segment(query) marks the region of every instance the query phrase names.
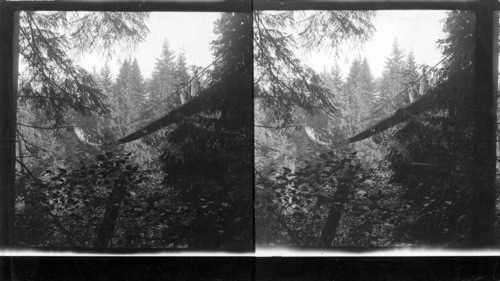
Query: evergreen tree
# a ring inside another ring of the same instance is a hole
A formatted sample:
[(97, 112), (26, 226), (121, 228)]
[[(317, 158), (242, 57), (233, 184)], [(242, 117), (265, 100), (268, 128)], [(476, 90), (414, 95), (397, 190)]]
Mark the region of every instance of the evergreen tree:
[(291, 11), (278, 12), (280, 13), (260, 12), (254, 13), (255, 63), (257, 76), (260, 82), (256, 85), (255, 94), (257, 100), (279, 124), (284, 125), (294, 124), (293, 112), (298, 106), (310, 114), (314, 114), (321, 111), (333, 114), (336, 110), (329, 98), (330, 93), (324, 85), (315, 71), (304, 65), (295, 55), (293, 49), (300, 39), (308, 48), (313, 49), (322, 46), (337, 46), (344, 42), (362, 42), (370, 37), (373, 27), (369, 21), (375, 13), (362, 11), (339, 12), (335, 11), (322, 11), (313, 13), (305, 18), (305, 15)]
[(113, 95), (119, 103), (122, 103), (128, 89), (128, 79), (130, 75), (131, 69), (130, 63), (129, 59), (125, 59), (122, 63), (119, 69), (117, 77), (115, 82), (115, 86), (113, 90)]
[(351, 65), (348, 75), (346, 79), (345, 89), (345, 93), (347, 104), (347, 110), (344, 114), (344, 118), (346, 119), (348, 124), (352, 124), (358, 121), (360, 117), (360, 109), (364, 104), (364, 100), (362, 99), (360, 85), (361, 68), (361, 64), (360, 59), (356, 58)]
[(130, 74), (130, 61), (127, 59), (125, 59), (120, 66), (113, 91), (113, 95), (115, 102), (112, 109), (112, 115), (115, 122), (118, 127), (115, 129), (119, 129), (118, 133), (122, 134), (126, 133), (123, 126), (131, 120), (130, 113), (130, 107), (132, 104), (130, 97), (128, 94), (128, 81)]
[(330, 94), (331, 94), (329, 98), (331, 102), (339, 111), (333, 115), (334, 117), (332, 121), (335, 124), (337, 124), (336, 127), (344, 127), (346, 123), (343, 117), (348, 110), (349, 106), (348, 105), (347, 98), (345, 92), (345, 82), (342, 76), (341, 70), (339, 65), (336, 62), (333, 67), (327, 73), (326, 69), (320, 76), (326, 87), (330, 90)]
[(188, 100), (190, 96), (189, 87), (186, 83), (189, 81), (190, 77), (187, 71), (187, 67), (184, 52), (180, 52), (177, 57), (173, 73), (173, 77), (174, 85), (175, 89), (178, 90), (178, 97), (182, 105)]
[[(393, 98), (403, 90), (405, 89), (403, 73), (405, 64), (404, 59), (404, 52), (400, 48), (396, 38), (393, 42), (391, 54), (386, 60), (382, 76), (379, 87), (380, 95), (379, 103), (384, 104)], [(391, 112), (400, 107), (408, 103), (409, 99), (407, 95), (402, 95), (392, 100), (382, 111), (384, 115)]]
[(167, 97), (175, 91), (173, 75), (175, 66), (174, 61), (175, 56), (171, 50), (167, 39), (165, 39), (162, 46), (162, 51), (154, 66), (151, 79), (148, 86), (149, 92), (149, 107), (154, 106), (165, 99), (164, 105), (156, 110), (147, 115), (150, 117), (155, 117), (164, 112), (165, 108), (172, 108), (179, 104), (179, 100), (178, 96)]
[(145, 121), (142, 114), (142, 110), (145, 98), (145, 88), (141, 73), (136, 59), (133, 60), (125, 59), (120, 67), (113, 91), (114, 102), (112, 115), (115, 122), (116, 129), (121, 137)]
[[(304, 245), (296, 240), (288, 222), (290, 211), (286, 202), (281, 202), (274, 194), (276, 190), (260, 179), (266, 178), (273, 183), (268, 171), (286, 166), (293, 171), (307, 161), (319, 162), (323, 161), (318, 154), (334, 148), (337, 142), (341, 143), (346, 137), (339, 134), (340, 114), (344, 111), (341, 105), (347, 105), (347, 96), (340, 69), (337, 65), (332, 69), (332, 73), (324, 72), (319, 75), (309, 68), (304, 66), (293, 50), (296, 42), (305, 43), (305, 49), (311, 50), (320, 46), (327, 46), (332, 49), (344, 42), (360, 42), (369, 37), (372, 29), (370, 19), (374, 15), (370, 12), (348, 12), (326, 11), (314, 12), (305, 16), (299, 13), (286, 11), (282, 12), (254, 12), (254, 59), (256, 83), (254, 92), (256, 99), (256, 115), (259, 125), (265, 125), (256, 129), (256, 168), (260, 171), (256, 191), (256, 216), (258, 233), (270, 233), (274, 237), (286, 232), (284, 240), (293, 240), (298, 245)], [(316, 226), (321, 227), (326, 215), (316, 219)], [(294, 131), (290, 125), (305, 124), (305, 126), (296, 126)], [(301, 220), (296, 224), (306, 228)], [(267, 127), (284, 127), (273, 130)], [(279, 238), (272, 243), (283, 240)], [(307, 214), (313, 215), (314, 211)]]
[(413, 99), (417, 97), (419, 89), (419, 83), (413, 83), (418, 79), (419, 75), (419, 74), (417, 70), (417, 65), (412, 51), (410, 51), (407, 56), (404, 66), (403, 72), (404, 82), (405, 87), (409, 87), (408, 90), (408, 98)]
[(331, 98), (335, 98), (339, 93), (343, 91), (344, 83), (340, 67), (336, 62), (333, 67), (328, 71), (324, 70), (321, 74), (321, 78), (327, 88), (330, 89), (332, 96)]
[(345, 83), (341, 71), (340, 66), (336, 63), (328, 72), (326, 69), (320, 74), (320, 78), (323, 82), (326, 88), (329, 89), (330, 94), (329, 95), (329, 101), (341, 112), (343, 111), (346, 103), (344, 100), (345, 98), (343, 95)]
[[(179, 106), (180, 102), (179, 94), (174, 94), (176, 90), (174, 77), (175, 73), (175, 54), (170, 48), (168, 40), (165, 39), (162, 46), (162, 51), (160, 55), (156, 60), (151, 79), (146, 82), (148, 91), (144, 107), (142, 111), (144, 118), (151, 121)], [(168, 128), (147, 136), (142, 140), (158, 152), (163, 150), (165, 145), (167, 145), (165, 137), (165, 130), (169, 132)]]
[(375, 87), (373, 75), (372, 75), (370, 67), (366, 58), (366, 56), (361, 64), (360, 78), (359, 76), (360, 89), (361, 87), (362, 91), (362, 95), (366, 105), (371, 106), (371, 102), (373, 102), (374, 98), (374, 93)]
[[(86, 52), (99, 51), (110, 52), (115, 44), (122, 42), (136, 44), (144, 39), (147, 29), (144, 22), (149, 16), (144, 13), (118, 13), (114, 12), (106, 13), (83, 12), (79, 13), (56, 12), (40, 13), (29, 11), (22, 13), (20, 20), (20, 56), (25, 60), (27, 68), (34, 77), (19, 86), (19, 90), (25, 98), (29, 100), (37, 110), (43, 110), (46, 114), (46, 121), (57, 126), (63, 124), (66, 110), (71, 109), (83, 115), (106, 113), (106, 108), (102, 102), (102, 95), (91, 75), (82, 68), (76, 65), (71, 57), (76, 52)], [(99, 21), (99, 27), (95, 24)]]
[[(344, 114), (343, 115), (349, 125), (360, 121), (363, 117), (368, 115), (373, 104), (374, 96), (374, 86), (373, 77), (366, 58), (362, 61), (359, 59), (355, 59), (352, 64), (345, 85), (345, 94), (348, 103)], [(353, 129), (357, 129), (351, 126), (349, 126)]]
[(108, 62), (106, 61), (105, 65), (104, 65), (99, 74), (99, 80), (98, 78), (100, 88), (103, 92), (108, 98), (109, 99), (112, 92), (113, 84), (113, 80), (110, 67)]
[(132, 101), (135, 107), (141, 107), (144, 102), (145, 98), (145, 86), (139, 65), (136, 58), (130, 63), (129, 84), (129, 90), (132, 97)]
[(177, 243), (182, 242), (192, 248), (201, 249), (253, 249), (252, 214), (253, 207), (252, 198), (253, 130), (253, 109), (252, 88), (253, 66), (252, 45), (252, 15), (248, 13), (223, 13), (217, 22), (215, 31), (220, 37), (213, 42), (214, 57), (220, 57), (210, 75), (210, 84), (198, 95), (174, 111), (175, 115), (169, 114), (163, 117), (173, 116), (177, 121), (177, 125), (166, 138), (170, 147), (165, 148), (161, 157), (162, 167), (166, 175), (164, 179), (165, 189), (172, 190), (170, 209), (162, 213), (163, 219), (170, 223), (180, 224), (178, 228), (165, 228), (164, 233), (165, 239)]
[[(105, 103), (109, 108), (114, 109), (116, 103), (116, 99), (114, 90), (115, 86), (108, 61), (107, 60), (105, 64), (101, 69), (98, 76), (97, 80), (99, 87), (103, 93), (105, 97)], [(111, 149), (106, 145), (117, 139), (114, 133), (111, 129), (112, 121), (112, 113), (110, 112), (99, 119), (99, 124), (97, 128), (98, 133), (96, 135), (100, 136), (100, 143), (104, 145), (104, 148), (107, 152)]]
[(333, 66), (330, 72), (331, 77), (333, 86), (337, 92), (342, 92), (344, 87), (344, 79), (343, 79), (340, 67), (338, 63), (335, 63), (334, 68)]
[[(62, 194), (49, 196), (42, 187), (33, 193), (34, 187), (24, 182), (23, 178), (42, 176), (46, 169), (62, 168), (86, 159), (96, 151), (78, 141), (72, 131), (73, 127), (68, 127), (68, 131), (59, 129), (79, 120), (82, 126), (95, 126), (95, 120), (92, 116), (109, 112), (105, 104), (103, 92), (96, 81), (97, 73), (92, 75), (76, 64), (73, 58), (76, 53), (88, 53), (93, 51), (110, 52), (116, 44), (123, 48), (123, 43), (134, 45), (143, 40), (147, 32), (147, 28), (144, 22), (148, 17), (147, 13), (91, 12), (65, 12), (61, 11), (43, 12), (26, 11), (19, 14), (19, 53), (30, 79), (20, 79), (19, 88), (19, 109), (18, 120), (19, 124), (17, 132), (30, 152), (30, 162), (24, 161), (27, 166), (29, 173), (19, 176), (16, 187), (17, 197), (27, 203), (21, 208), (14, 208), (14, 202), (4, 202), (16, 212), (16, 231), (19, 235), (17, 245), (41, 246), (46, 245), (66, 246), (65, 238), (60, 236), (58, 232), (73, 228), (72, 223), (68, 223), (69, 218), (58, 212), (47, 211), (47, 206), (40, 206), (44, 201), (50, 204), (55, 199), (62, 201), (68, 199)], [(11, 224), (14, 219), (1, 217), (0, 221), (8, 220)], [(23, 237), (29, 230), (34, 237)], [(36, 178), (36, 184), (44, 181)], [(77, 244), (71, 246), (83, 246)]]
[[(453, 11), (449, 12), (443, 29), (447, 34), (445, 39), (439, 41), (443, 49), (443, 55), (450, 56), (445, 62), (435, 86), (429, 89), (429, 94), (434, 94), (436, 98), (432, 101), (434, 109), (418, 120), (412, 120), (395, 135), (398, 145), (389, 155), (393, 172), (392, 181), (402, 186), (404, 192), (402, 198), (408, 206), (408, 214), (404, 215), (398, 228), (398, 239), (411, 239), (419, 243), (436, 244), (451, 246), (463, 246), (467, 245), (482, 246), (493, 244), (494, 208), (494, 186), (483, 186), (477, 183), (488, 177), (493, 180), (495, 176), (493, 164), (493, 173), (483, 174), (483, 169), (473, 168), (482, 165), (474, 162), (474, 156), (483, 152), (474, 150), (478, 141), (473, 138), (477, 133), (473, 118), (476, 114), (472, 105), (477, 95), (474, 82), (475, 72), (475, 21), (473, 12)], [(429, 164), (420, 166), (413, 164), (417, 162)]]

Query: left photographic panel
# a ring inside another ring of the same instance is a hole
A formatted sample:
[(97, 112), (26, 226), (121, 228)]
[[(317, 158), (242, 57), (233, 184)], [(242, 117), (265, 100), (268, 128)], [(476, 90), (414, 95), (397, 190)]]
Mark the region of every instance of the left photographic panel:
[[(2, 131), (15, 131), (15, 146), (1, 148), (15, 149), (15, 185), (0, 187), (14, 195), (3, 210), (4, 225), (11, 224), (11, 231), (4, 234), (11, 248), (95, 251), (215, 251), (246, 252), (253, 251), (253, 121), (252, 14), (239, 12), (149, 12), (19, 11), (14, 27), (13, 45), (18, 45), (17, 84), (17, 90), (1, 94), (14, 96), (17, 104), (15, 128), (1, 127)], [(2, 178), (14, 177), (7, 168), (3, 171)]]

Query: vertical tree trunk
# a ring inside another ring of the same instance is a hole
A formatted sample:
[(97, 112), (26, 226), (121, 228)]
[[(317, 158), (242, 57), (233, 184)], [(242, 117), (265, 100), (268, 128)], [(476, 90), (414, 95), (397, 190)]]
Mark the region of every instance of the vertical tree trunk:
[(195, 97), (197, 94), (199, 90), (199, 81), (197, 77), (198, 73), (199, 72), (195, 69), (193, 74), (195, 78), (193, 80), (190, 84), (190, 92), (191, 98)]
[(342, 214), (344, 209), (344, 205), (347, 201), (348, 190), (349, 186), (347, 184), (340, 182), (337, 188), (337, 190), (332, 201), (332, 204), (328, 213), (327, 219), (321, 233), (321, 240), (322, 246), (327, 247), (331, 247), (337, 231)]
[(181, 103), (181, 105), (184, 105), (185, 104), (187, 100), (186, 93), (186, 89), (182, 88), (179, 91), (179, 96)]
[(110, 195), (106, 204), (106, 208), (101, 225), (101, 227), (94, 244), (96, 248), (105, 248), (109, 247), (109, 243), (113, 236), (116, 222), (120, 209), (121, 205), (126, 194), (126, 184), (120, 180), (116, 180), (112, 191)]
[(15, 182), (16, 116), (16, 110), (18, 54), (18, 35), (19, 21), (18, 14), (11, 10), (4, 7), (0, 11), (0, 247), (4, 248), (11, 246), (13, 237), (14, 219), (15, 195)]
[(343, 204), (336, 202), (331, 207), (328, 213), (328, 217), (322, 230), (321, 236), (321, 240), (322, 246), (327, 247), (331, 247), (336, 234), (343, 210)]
[(469, 246), (476, 247), (487, 247), (495, 244), (494, 227), (495, 223), (496, 181), (496, 108), (497, 66), (497, 53), (498, 19), (497, 11), (493, 11), (486, 6), (476, 9), (476, 71), (475, 75), (476, 91), (473, 106), (472, 167), (470, 182), (472, 191), (471, 208), (472, 219)]
[[(500, 155), (500, 129), (497, 124), (497, 152), (496, 150), (497, 157), (497, 161), (500, 159), (498, 158)], [(498, 117), (497, 115), (497, 119), (498, 121)]]
[(19, 136), (17, 136), (17, 141), (18, 155), (19, 163), (20, 161), (19, 169), (21, 172), (22, 174), (24, 171), (24, 157), (23, 152), (24, 154), (22, 147), (22, 138)]

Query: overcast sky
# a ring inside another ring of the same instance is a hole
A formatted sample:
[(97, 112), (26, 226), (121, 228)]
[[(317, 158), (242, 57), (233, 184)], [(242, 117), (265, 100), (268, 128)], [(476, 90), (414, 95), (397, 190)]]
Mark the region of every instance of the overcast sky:
[(336, 57), (332, 54), (321, 52), (305, 56), (304, 59), (307, 64), (320, 73), (324, 68), (330, 69), (336, 60), (339, 64), (344, 72), (344, 78), (348, 71), (353, 59), (358, 55), (362, 58), (366, 57), (371, 68), (372, 74), (376, 77), (380, 77), (383, 70), (386, 59), (390, 54), (394, 38), (398, 40), (401, 48), (406, 51), (413, 50), (417, 63), (424, 63), (432, 66), (442, 59), (436, 40), (441, 39), (446, 35), (442, 32), (443, 23), (440, 21), (446, 18), (446, 11), (440, 11), (425, 10), (417, 11), (398, 11), (378, 11), (375, 18), (372, 22), (376, 30), (371, 40), (366, 43), (360, 50), (352, 50)]
[[(389, 55), (395, 38), (399, 41), (401, 48), (406, 51), (413, 50), (417, 63), (424, 63), (428, 65), (435, 65), (442, 57), (436, 41), (444, 37), (442, 20), (446, 17), (446, 12), (429, 10), (415, 11), (402, 11), (378, 11), (373, 23), (376, 29), (371, 40), (358, 50), (351, 50), (343, 53), (337, 57), (326, 52), (318, 52), (303, 56), (304, 62), (320, 73), (324, 68), (328, 69), (337, 61), (342, 68), (345, 76), (353, 59), (359, 55), (363, 59), (366, 55), (374, 77), (380, 77), (386, 59)], [(154, 67), (154, 63), (160, 54), (163, 40), (167, 38), (173, 51), (184, 50), (188, 65), (193, 64), (204, 67), (210, 64), (213, 59), (210, 44), (217, 37), (213, 32), (215, 20), (219, 17), (220, 13), (196, 12), (181, 12), (159, 13), (151, 13), (147, 24), (150, 30), (145, 41), (139, 45), (135, 52), (116, 54), (110, 62), (114, 75), (116, 75), (119, 64), (118, 62), (128, 57), (137, 58), (144, 77), (149, 78)], [(98, 54), (92, 54), (81, 59), (82, 66), (91, 71), (94, 66), (98, 70), (103, 66), (106, 59)]]
[[(136, 50), (126, 53), (119, 53), (115, 55), (109, 63), (116, 78), (119, 61), (128, 57), (137, 58), (140, 68), (144, 78), (150, 78), (155, 62), (160, 55), (163, 42), (165, 38), (169, 41), (170, 49), (177, 54), (180, 50), (184, 50), (186, 57), (187, 65), (193, 64), (204, 67), (210, 64), (213, 58), (210, 43), (218, 37), (213, 33), (214, 27), (214, 21), (219, 18), (220, 13), (198, 12), (152, 12), (147, 24), (150, 31), (143, 43), (139, 44)], [(81, 65), (91, 72), (94, 66), (99, 71), (107, 59), (99, 54), (90, 54), (81, 59)]]

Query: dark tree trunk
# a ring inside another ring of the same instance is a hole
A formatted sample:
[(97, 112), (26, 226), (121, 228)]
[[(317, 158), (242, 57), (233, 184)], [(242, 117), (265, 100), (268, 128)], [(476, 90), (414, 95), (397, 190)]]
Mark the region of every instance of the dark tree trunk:
[(331, 247), (337, 231), (339, 224), (344, 208), (344, 206), (347, 201), (348, 194), (349, 188), (348, 184), (340, 182), (335, 193), (328, 215), (327, 219), (321, 233), (321, 240), (322, 246), (327, 247)]
[(16, 109), (18, 54), (18, 37), (19, 19), (14, 10), (3, 7), (0, 11), (0, 248), (12, 246), (14, 222), (15, 192), (16, 122)]
[(331, 247), (337, 231), (338, 227), (342, 214), (344, 208), (342, 203), (334, 203), (330, 210), (329, 210), (327, 219), (322, 231), (321, 236), (321, 240), (322, 246), (327, 247)]
[(101, 225), (100, 230), (96, 238), (95, 245), (96, 248), (105, 248), (109, 247), (109, 243), (113, 236), (116, 222), (119, 214), (121, 205), (126, 194), (127, 185), (121, 180), (115, 181), (113, 189), (110, 195), (106, 204), (106, 208)]
[(497, 24), (498, 18), (497, 12), (482, 6), (476, 12), (476, 80), (476, 91), (473, 104), (472, 166), (470, 181), (472, 191), (471, 208), (471, 231), (469, 239), (469, 246), (476, 247), (487, 247), (495, 244), (494, 227), (495, 223), (496, 181), (496, 119), (497, 55), (496, 48), (498, 32)]
[(22, 146), (23, 145), (22, 140), (23, 139), (19, 136), (17, 136), (17, 140), (18, 154), (19, 155), (18, 157), (20, 165), (19, 164), (21, 173), (25, 172), (24, 166), (25, 168), (24, 161), (24, 154)]

